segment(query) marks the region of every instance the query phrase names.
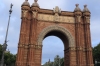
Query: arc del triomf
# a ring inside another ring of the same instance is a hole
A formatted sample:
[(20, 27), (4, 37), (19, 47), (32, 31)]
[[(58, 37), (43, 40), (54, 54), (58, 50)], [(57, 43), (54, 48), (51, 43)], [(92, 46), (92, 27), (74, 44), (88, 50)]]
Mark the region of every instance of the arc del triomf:
[(45, 9), (41, 9), (38, 4), (37, 1), (38, 0), (35, 0), (31, 7), (28, 1), (29, 0), (24, 0), (26, 1), (22, 4), (21, 9), (22, 12), (21, 17), (22, 20), (21, 25), (20, 37), (18, 47), (18, 51), (16, 63), (16, 66), (41, 66), (41, 62), (42, 48), (42, 43), (43, 39), (47, 37), (48, 36), (53, 35), (58, 37), (63, 41), (64, 47), (64, 66), (94, 66), (93, 62), (92, 53), (91, 41), (90, 32), (90, 12), (87, 7), (88, 6), (84, 5), (84, 8), (82, 12), (77, 3), (76, 6), (76, 7), (73, 12), (67, 11), (61, 11), (57, 5), (53, 10)]

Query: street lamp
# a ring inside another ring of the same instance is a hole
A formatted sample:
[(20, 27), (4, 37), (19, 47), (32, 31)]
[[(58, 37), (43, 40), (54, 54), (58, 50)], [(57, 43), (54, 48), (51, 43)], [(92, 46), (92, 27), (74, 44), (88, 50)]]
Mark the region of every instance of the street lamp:
[(7, 28), (5, 39), (4, 44), (2, 46), (3, 51), (2, 56), (1, 62), (1, 66), (3, 66), (4, 62), (4, 52), (6, 51), (7, 47), (7, 38), (9, 26), (11, 14), (12, 12), (12, 8), (13, 4), (11, 4), (10, 7), (9, 14), (9, 18)]

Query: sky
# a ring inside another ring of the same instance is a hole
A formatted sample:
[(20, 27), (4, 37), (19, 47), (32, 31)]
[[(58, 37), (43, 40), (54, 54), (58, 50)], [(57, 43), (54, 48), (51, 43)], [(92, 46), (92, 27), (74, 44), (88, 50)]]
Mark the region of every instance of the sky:
[[(5, 35), (7, 27), (9, 15), (10, 4), (12, 3), (14, 5), (12, 9), (13, 9), (13, 11), (11, 17), (9, 29), (8, 36), (8, 43), (7, 43), (8, 45), (7, 50), (8, 48), (10, 52), (14, 54), (18, 53), (17, 52), (17, 48), (19, 39), (20, 30), (21, 22), (20, 16), (21, 18), (21, 4), (26, 0), (0, 0), (0, 44), (3, 44), (5, 39)], [(39, 3), (40, 8), (48, 9), (52, 9), (56, 6), (60, 6), (58, 7), (61, 8), (62, 11), (71, 11), (73, 12), (75, 8), (75, 4), (79, 4), (80, 9), (83, 10), (85, 4), (89, 5), (87, 6), (91, 13), (91, 17), (90, 21), (91, 21), (90, 27), (91, 31), (91, 39), (92, 47), (96, 46), (99, 42), (100, 44), (100, 12), (99, 14), (100, 10), (100, 0), (38, 0), (38, 5)], [(63, 57), (64, 52), (63, 54), (64, 47), (62, 42), (58, 37), (52, 36), (50, 36), (46, 38), (43, 41), (42, 59), (42, 63), (46, 63), (45, 62), (49, 60), (47, 59), (51, 59), (52, 62), (53, 60), (53, 59), (56, 55), (60, 55), (60, 57)], [(34, 1), (35, 0), (33, 0), (28, 0), (30, 4), (31, 6)], [(52, 50), (51, 48), (52, 46)], [(59, 49), (60, 47), (60, 51)]]

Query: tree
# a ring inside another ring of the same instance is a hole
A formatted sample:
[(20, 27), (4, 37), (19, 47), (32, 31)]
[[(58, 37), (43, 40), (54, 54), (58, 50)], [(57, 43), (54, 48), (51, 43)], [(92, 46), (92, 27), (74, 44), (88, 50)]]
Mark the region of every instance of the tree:
[(54, 66), (59, 66), (60, 62), (59, 64), (60, 61), (60, 59), (59, 55), (56, 55), (54, 59)]
[(0, 43), (0, 61), (2, 57), (2, 45)]
[(54, 59), (54, 62), (51, 62), (49, 58), (49, 61), (44, 64), (43, 66), (64, 66), (64, 58), (60, 58), (59, 54), (58, 56), (57, 54)]
[[(100, 42), (98, 45), (93, 48), (93, 57), (95, 66), (100, 66)], [(98, 62), (99, 62), (99, 63), (98, 64)]]
[[(6, 52), (4, 55), (4, 64), (8, 65), (6, 66), (12, 66), (10, 65), (15, 64), (16, 59), (16, 55), (9, 53), (11, 52)], [(2, 57), (2, 45), (0, 43), (0, 61)]]
[(8, 66), (12, 66), (10, 65), (15, 64), (16, 59), (16, 55), (14, 55), (9, 52), (7, 52), (6, 54), (5, 52), (4, 59), (4, 63)]
[(96, 61), (100, 62), (100, 42), (98, 45), (93, 48), (93, 56)]
[(54, 66), (63, 66), (64, 64), (64, 58), (60, 58), (60, 57), (61, 56), (57, 55), (56, 56), (54, 59)]
[(61, 65), (62, 66), (64, 66), (64, 58), (62, 58), (60, 59)]

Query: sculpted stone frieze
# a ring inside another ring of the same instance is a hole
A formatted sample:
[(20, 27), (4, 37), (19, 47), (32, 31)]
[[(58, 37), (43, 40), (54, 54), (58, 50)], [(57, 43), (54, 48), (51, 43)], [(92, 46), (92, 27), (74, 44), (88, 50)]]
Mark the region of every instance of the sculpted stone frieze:
[(75, 23), (75, 18), (74, 17), (62, 16), (49, 15), (43, 14), (38, 14), (38, 20), (47, 21), (53, 22), (57, 21), (58, 22), (71, 23)]

